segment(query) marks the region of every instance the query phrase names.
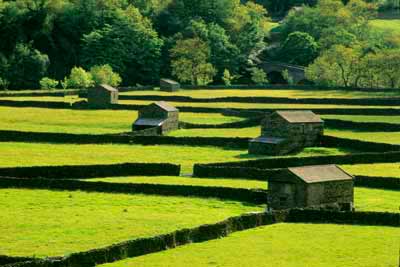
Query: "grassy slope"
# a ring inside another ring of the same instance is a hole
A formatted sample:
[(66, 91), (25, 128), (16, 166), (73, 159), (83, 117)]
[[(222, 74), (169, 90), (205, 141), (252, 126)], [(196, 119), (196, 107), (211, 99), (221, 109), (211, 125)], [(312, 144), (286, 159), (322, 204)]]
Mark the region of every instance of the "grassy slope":
[(376, 142), (386, 143), (393, 144), (400, 144), (400, 132), (358, 132), (354, 131), (346, 130), (326, 129), (328, 130), (325, 130), (325, 134), (344, 138), (348, 138), (353, 139), (365, 141)]
[(156, 91), (139, 91), (123, 93), (120, 95), (164, 95), (169, 96), (171, 95), (188, 96), (195, 98), (207, 98), (224, 97), (233, 96), (246, 97), (250, 96), (277, 97), (302, 98), (362, 98), (383, 97), (400, 96), (400, 92), (384, 92), (386, 93), (378, 92), (358, 92), (352, 91), (330, 90), (313, 90), (308, 90), (182, 90), (172, 93)]
[(354, 175), (372, 176), (391, 177), (395, 177), (400, 178), (400, 163), (390, 163), (386, 164), (368, 164), (346, 165), (341, 166), (347, 171)]
[(245, 205), (237, 202), (224, 202), (213, 199), (188, 198), (135, 195), (93, 193), (73, 192), (55, 192), (43, 190), (0, 189), (0, 207), (2, 219), (0, 221), (0, 255), (22, 255), (31, 256), (62, 255), (73, 252), (110, 245), (115, 242), (146, 236), (151, 236), (201, 224), (217, 222), (231, 216), (262, 209), (261, 207)]
[[(154, 163), (165, 162), (173, 163), (182, 165), (183, 173), (191, 173), (193, 164), (198, 163), (205, 163), (246, 160), (249, 159), (266, 158), (266, 156), (248, 155), (247, 150), (222, 149), (211, 147), (171, 146), (164, 145), (150, 146), (128, 145), (75, 145), (67, 144), (63, 145), (47, 144), (19, 143), (8, 142), (4, 143), (0, 143), (0, 167), (11, 166), (67, 165), (106, 164), (129, 162), (150, 162)], [(297, 156), (307, 156), (345, 153), (345, 151), (328, 148), (308, 148)]]
[(206, 186), (226, 187), (233, 188), (256, 188), (267, 189), (267, 183), (262, 181), (251, 180), (233, 179), (208, 179), (202, 178), (182, 177), (160, 176), (158, 177), (122, 177), (104, 178), (85, 180), (86, 181), (93, 182), (100, 181), (105, 182), (120, 183), (151, 184), (158, 184), (181, 185)]
[(383, 123), (387, 123), (400, 124), (400, 116), (374, 116), (354, 115), (322, 115), (321, 117), (324, 119), (337, 119), (349, 121), (360, 122), (368, 122), (377, 123), (375, 122)]
[(391, 35), (396, 36), (400, 36), (400, 19), (394, 19), (388, 20), (382, 19), (378, 19), (370, 22), (372, 26), (379, 30)]
[[(249, 180), (215, 179), (190, 178), (180, 177), (119, 177), (117, 178), (107, 178), (88, 180), (89, 181), (100, 181), (118, 183), (135, 183), (142, 184), (140, 183), (161, 184), (186, 185), (217, 186), (239, 188), (256, 188), (267, 189), (267, 182)], [(355, 201), (357, 210), (370, 211), (384, 211), (399, 212), (400, 195), (399, 191), (382, 190), (362, 188), (355, 188)]]
[[(126, 132), (131, 130), (131, 125), (137, 117), (137, 111), (99, 110), (79, 110), (59, 109), (23, 108), (0, 107), (0, 129), (7, 130), (35, 131), (40, 132), (57, 132), (78, 133), (91, 134), (114, 133)], [(182, 121), (193, 123), (217, 124), (233, 122), (242, 120), (241, 118), (226, 116), (220, 114), (188, 113), (180, 113), (180, 117)]]
[[(168, 102), (174, 106), (183, 107), (187, 106), (192, 107), (197, 107), (220, 108), (230, 108), (253, 109), (329, 109), (350, 109), (348, 108), (357, 109), (365, 109), (367, 106), (350, 105), (316, 104), (275, 104), (255, 103), (219, 102), (203, 103), (181, 102)], [(155, 101), (141, 100), (120, 100), (119, 102), (120, 104), (141, 105), (147, 105)], [(369, 106), (366, 108), (400, 108), (400, 107), (396, 106)]]
[(276, 224), (233, 234), (226, 238), (198, 244), (193, 244), (171, 250), (105, 265), (103, 267), (143, 267), (147, 266), (156, 267), (171, 267), (190, 266), (194, 267), (207, 266), (218, 266), (231, 267), (235, 266), (248, 267), (257, 266), (261, 267), (274, 266), (287, 267), (310, 266), (326, 267), (347, 266), (379, 267), (396, 266), (398, 259), (398, 241), (400, 230), (396, 228), (321, 224)]

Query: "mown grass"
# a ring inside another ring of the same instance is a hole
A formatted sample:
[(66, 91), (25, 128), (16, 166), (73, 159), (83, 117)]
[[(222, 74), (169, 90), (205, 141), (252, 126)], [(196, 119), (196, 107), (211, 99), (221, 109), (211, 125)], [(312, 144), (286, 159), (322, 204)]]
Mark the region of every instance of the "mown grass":
[(398, 266), (398, 241), (400, 233), (400, 229), (392, 227), (360, 226), (324, 224), (275, 224), (232, 234), (228, 237), (203, 243), (193, 244), (166, 251), (108, 264), (102, 265), (104, 267), (143, 267), (147, 266), (156, 267), (177, 267), (190, 266), (194, 267), (213, 266), (231, 266), (252, 267), (256, 266), (263, 267), (274, 266), (287, 267), (310, 266), (326, 267), (349, 266), (378, 267)]
[(252, 189), (256, 188), (267, 189), (267, 182), (265, 181), (248, 180), (240, 179), (227, 179), (219, 178), (221, 179), (214, 178), (210, 179), (202, 178), (185, 177), (163, 176), (159, 176), (155, 177), (121, 177), (103, 178), (84, 180), (90, 182), (98, 182), (96, 181), (115, 183), (123, 183), (146, 184), (156, 184), (179, 185), (202, 186), (222, 187)]
[(322, 115), (320, 116), (324, 119), (337, 119), (349, 121), (360, 122), (381, 123), (387, 123), (400, 124), (400, 116), (375, 116), (355, 115)]
[[(267, 190), (267, 182), (241, 179), (210, 179), (181, 177), (116, 177), (114, 178), (107, 178), (91, 179), (86, 181), (93, 182), (98, 181), (114, 183), (152, 184), (186, 185), (220, 187), (254, 189), (259, 188)], [(400, 204), (400, 191), (395, 191), (366, 188), (355, 188), (355, 204), (356, 210), (368, 211), (399, 212)]]
[(297, 90), (284, 89), (280, 90), (244, 90), (235, 89), (231, 90), (181, 90), (173, 93), (157, 91), (136, 91), (121, 93), (121, 95), (161, 95), (170, 96), (172, 95), (187, 96), (195, 98), (206, 98), (227, 97), (231, 96), (246, 97), (255, 97), (259, 96), (266, 97), (277, 97), (300, 98), (366, 98), (387, 97), (400, 96), (400, 92), (370, 92), (354, 91), (332, 90), (311, 90), (313, 89)]
[[(382, 106), (370, 106), (348, 105), (321, 104), (279, 104), (257, 103), (249, 103), (227, 102), (212, 102), (206, 103), (184, 102), (174, 102), (170, 101), (168, 102), (174, 106), (181, 107), (194, 107), (217, 108), (226, 108), (257, 109), (367, 109), (382, 108)], [(120, 100), (119, 104), (138, 105), (147, 105), (155, 101), (143, 100)], [(399, 109), (399, 106), (384, 106), (384, 108), (390, 108)]]
[(400, 163), (386, 163), (388, 164), (382, 163), (384, 164), (368, 164), (346, 165), (342, 165), (341, 167), (345, 170), (354, 175), (368, 176), (387, 177), (395, 177), (400, 178)]
[(114, 243), (145, 236), (152, 236), (188, 227), (193, 227), (207, 223), (213, 223), (229, 217), (252, 211), (262, 210), (261, 206), (244, 205), (238, 202), (209, 199), (136, 195), (72, 192), (65, 191), (61, 192), (41, 190), (0, 189), (0, 208), (1, 212), (0, 229), (1, 234), (0, 243), (0, 255), (48, 256), (62, 255), (110, 245)]
[(82, 145), (60, 144), (49, 144), (17, 143), (11, 142), (9, 143), (0, 143), (0, 166), (68, 165), (109, 164), (127, 162), (150, 162), (154, 163), (163, 162), (182, 164), (183, 173), (191, 172), (194, 163), (208, 163), (213, 162), (236, 161), (246, 159), (247, 151), (230, 149), (226, 150), (213, 147), (172, 146), (166, 145), (149, 146), (131, 145)]
[(399, 145), (400, 143), (400, 132), (362, 132), (347, 130), (326, 129), (324, 134), (339, 137), (352, 139), (373, 142), (378, 142), (382, 143), (395, 144)]
[[(193, 164), (198, 163), (210, 163), (217, 162), (236, 161), (261, 158), (267, 158), (267, 156), (252, 155), (248, 155), (247, 150), (231, 149), (224, 149), (213, 147), (201, 147), (162, 145), (152, 146), (128, 145), (97, 145), (51, 144), (19, 143), (15, 142), (5, 142), (0, 144), (0, 167), (27, 166), (60, 165), (77, 165), (100, 164), (107, 164), (128, 162), (155, 163), (164, 162), (168, 163), (181, 164), (183, 173), (191, 173)], [(308, 148), (299, 154), (295, 154), (290, 156), (308, 156), (334, 154), (345, 154), (346, 150), (331, 148)]]
[[(59, 109), (31, 108), (0, 107), (0, 129), (5, 130), (33, 131), (36, 132), (54, 132), (84, 134), (95, 134), (118, 133), (131, 131), (131, 125), (137, 118), (137, 111), (107, 110), (81, 110)], [(241, 118), (228, 116), (224, 116), (218, 113), (186, 113), (180, 112), (180, 119), (186, 122), (204, 124), (215, 124), (228, 123), (242, 120)]]
[(388, 20), (382, 19), (378, 19), (376, 20), (372, 20), (370, 23), (374, 28), (379, 30), (387, 34), (400, 37), (400, 19), (392, 19)]

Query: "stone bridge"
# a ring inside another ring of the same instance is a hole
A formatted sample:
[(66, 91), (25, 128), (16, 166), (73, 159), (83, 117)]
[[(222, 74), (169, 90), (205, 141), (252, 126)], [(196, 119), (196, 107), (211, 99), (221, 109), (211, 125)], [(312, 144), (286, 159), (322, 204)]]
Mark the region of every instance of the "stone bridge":
[(293, 78), (294, 85), (295, 84), (301, 84), (305, 82), (306, 81), (305, 74), (305, 67), (294, 65), (292, 65), (280, 62), (263, 62), (258, 66), (267, 74), (268, 78), (271, 83), (279, 84), (281, 83), (282, 84), (287, 83), (282, 74), (283, 70), (288, 70), (289, 75)]

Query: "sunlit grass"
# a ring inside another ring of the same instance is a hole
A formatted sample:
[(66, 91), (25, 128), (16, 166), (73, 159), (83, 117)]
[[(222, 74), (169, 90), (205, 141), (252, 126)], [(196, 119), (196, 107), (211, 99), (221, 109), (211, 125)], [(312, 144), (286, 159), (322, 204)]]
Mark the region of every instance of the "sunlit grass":
[(159, 267), (179, 267), (190, 266), (194, 267), (215, 266), (267, 267), (272, 266), (288, 267), (309, 266), (329, 267), (346, 266), (381, 267), (398, 266), (398, 244), (400, 233), (400, 229), (392, 227), (360, 226), (324, 224), (276, 224), (242, 232), (235, 233), (228, 237), (203, 243), (193, 244), (162, 252), (104, 265), (104, 267)]
[(400, 116), (375, 116), (355, 115), (322, 115), (321, 117), (324, 119), (336, 119), (350, 121), (358, 122), (379, 123), (387, 123), (400, 124)]
[(334, 136), (339, 137), (352, 139), (372, 142), (376, 142), (394, 144), (400, 144), (400, 132), (360, 132), (348, 130), (347, 130), (326, 129), (325, 134)]
[(388, 164), (382, 163), (384, 164), (366, 164), (346, 165), (342, 165), (342, 168), (347, 171), (354, 175), (371, 176), (392, 177), (396, 177), (400, 178), (400, 163), (386, 163)]
[(72, 192), (61, 192), (37, 190), (0, 189), (0, 208), (1, 212), (0, 229), (0, 255), (49, 256), (62, 255), (110, 245), (114, 243), (145, 236), (152, 236), (180, 229), (219, 221), (229, 217), (252, 211), (262, 210), (262, 206), (253, 206), (232, 201), (223, 201), (212, 199), (115, 194)]
[[(81, 110), (61, 109), (27, 108), (0, 107), (0, 130), (17, 130), (22, 131), (45, 132), (78, 133), (76, 134), (99, 134), (127, 132), (131, 131), (132, 124), (137, 118), (138, 111), (108, 110)], [(204, 124), (215, 124), (228, 123), (242, 120), (241, 118), (228, 116), (224, 116), (218, 113), (186, 113), (180, 112), (180, 119), (185, 122)]]
[(276, 90), (244, 90), (234, 89), (232, 90), (181, 90), (173, 93), (157, 91), (136, 91), (121, 93), (121, 95), (163, 95), (168, 96), (172, 95), (187, 96), (195, 98), (206, 98), (227, 97), (231, 96), (246, 97), (254, 97), (258, 96), (263, 97), (277, 97), (300, 98), (362, 98), (385, 97), (400, 96), (400, 92), (370, 92), (354, 91), (332, 90), (314, 90), (310, 89), (300, 90), (292, 90), (288, 89)]

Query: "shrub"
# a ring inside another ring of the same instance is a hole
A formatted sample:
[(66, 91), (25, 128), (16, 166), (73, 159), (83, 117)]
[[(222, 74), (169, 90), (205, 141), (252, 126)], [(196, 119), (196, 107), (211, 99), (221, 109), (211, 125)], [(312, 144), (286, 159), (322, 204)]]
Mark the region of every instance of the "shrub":
[(8, 91), (9, 81), (7, 79), (0, 77), (0, 89), (2, 89), (6, 91), (7, 89)]
[(82, 89), (80, 88), (86, 88), (90, 87), (94, 85), (94, 82), (91, 73), (85, 71), (83, 68), (79, 67), (75, 67), (71, 70), (71, 74), (67, 80), (67, 87)]
[(55, 89), (56, 87), (59, 83), (59, 82), (53, 79), (46, 77), (45, 77), (41, 79), (39, 83), (40, 83), (41, 89)]
[(119, 74), (114, 72), (113, 71), (112, 67), (110, 65), (106, 64), (106, 65), (97, 66), (93, 66), (90, 70), (90, 75), (91, 73), (95, 85), (106, 84), (116, 87), (120, 84), (122, 80)]
[(265, 72), (261, 69), (255, 67), (251, 69), (251, 79), (255, 84), (260, 85), (267, 84), (268, 82), (267, 76)]

